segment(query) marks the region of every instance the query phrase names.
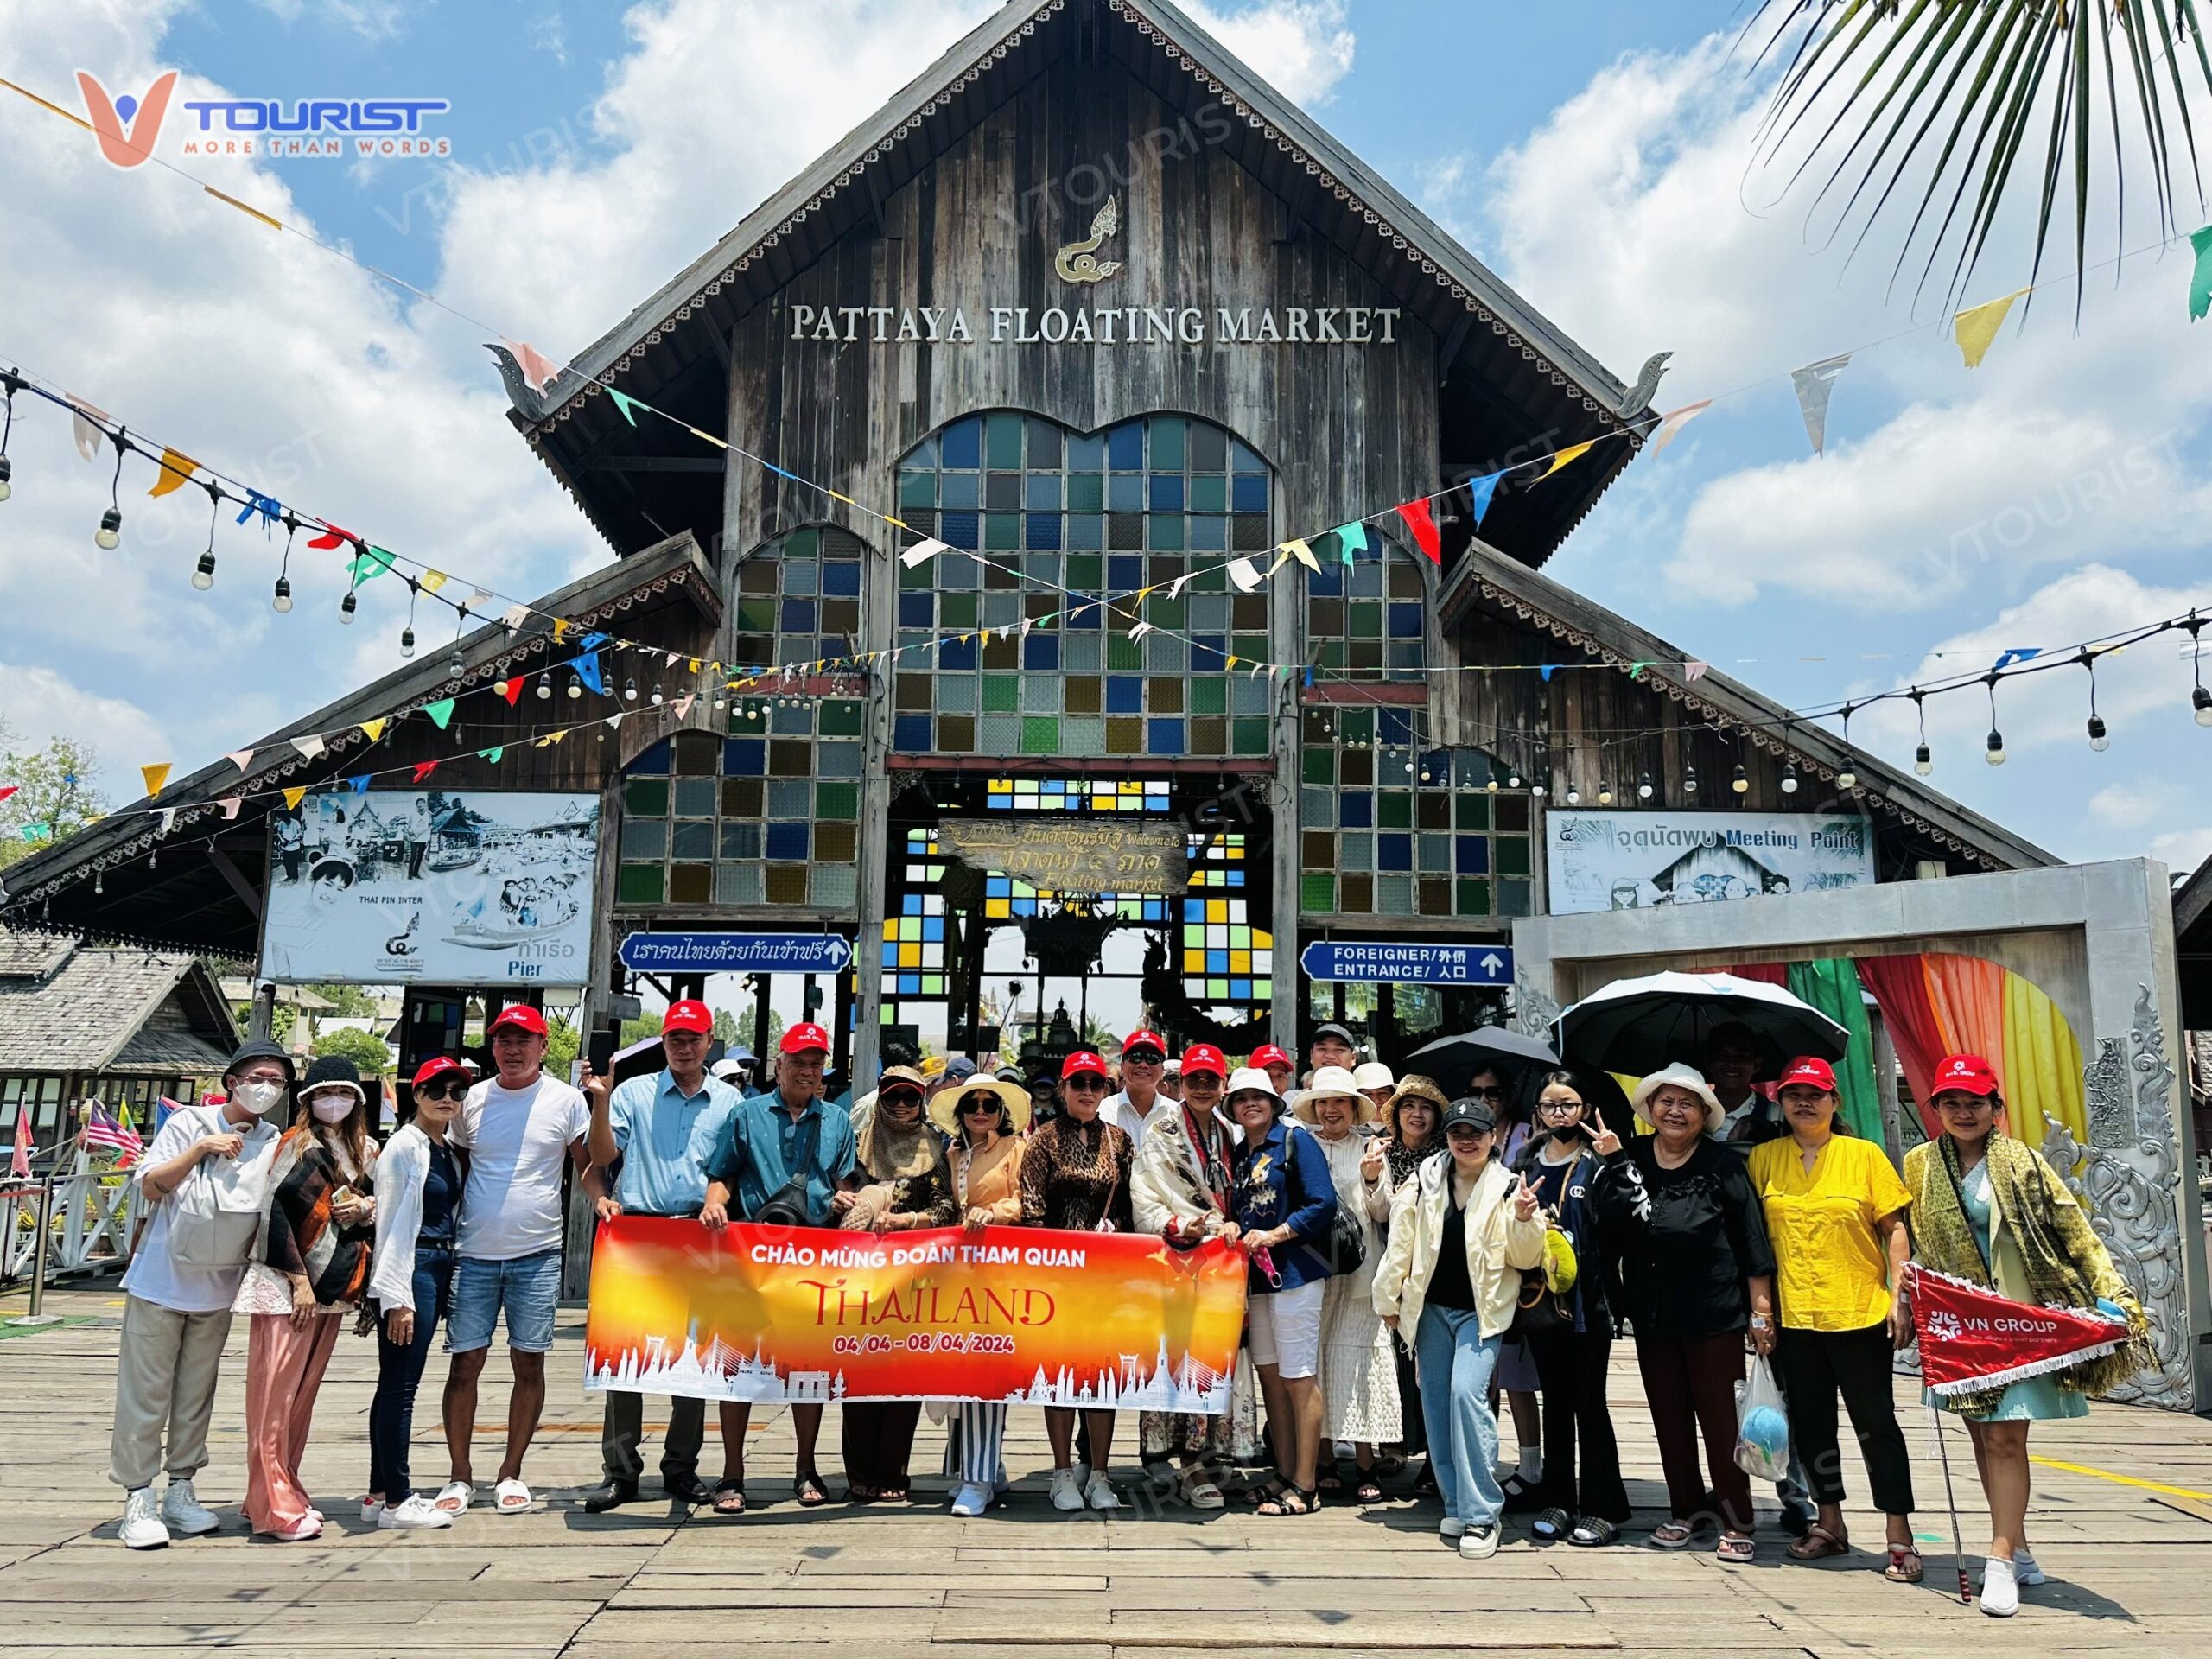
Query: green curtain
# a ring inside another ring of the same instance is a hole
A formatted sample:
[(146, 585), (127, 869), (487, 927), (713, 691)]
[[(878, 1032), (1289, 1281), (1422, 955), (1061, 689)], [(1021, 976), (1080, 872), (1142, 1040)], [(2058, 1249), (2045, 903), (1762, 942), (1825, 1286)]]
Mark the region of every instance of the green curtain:
[(1884, 1146), (1885, 1141), (1874, 1066), (1872, 1032), (1863, 1001), (1862, 984), (1853, 963), (1847, 959), (1820, 959), (1789, 964), (1787, 988), (1798, 998), (1836, 1020), (1850, 1034), (1846, 1053), (1835, 1067), (1843, 1124), (1853, 1134)]

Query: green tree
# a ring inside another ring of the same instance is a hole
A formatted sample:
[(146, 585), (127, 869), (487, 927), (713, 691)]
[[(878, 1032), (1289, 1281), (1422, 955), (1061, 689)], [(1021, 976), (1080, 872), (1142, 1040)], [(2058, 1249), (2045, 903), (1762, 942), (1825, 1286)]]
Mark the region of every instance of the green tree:
[(352, 1028), (341, 1028), (321, 1034), (314, 1041), (313, 1051), (317, 1057), (340, 1056), (352, 1060), (365, 1077), (390, 1071), (394, 1065), (392, 1051), (382, 1039), (371, 1033)]
[(373, 1017), (377, 1011), (376, 999), (359, 985), (322, 982), (309, 984), (302, 988), (322, 998), (332, 1005), (329, 1013), (340, 1017)]
[(54, 738), (40, 749), (21, 750), (12, 747), (12, 734), (0, 722), (0, 742), (11, 744), (0, 756), (0, 783), (15, 785), (16, 791), (0, 804), (0, 869), (70, 836), (107, 809), (107, 801), (99, 787), (99, 763), (92, 746), (65, 736)]
[(548, 1015), (548, 1046), (543, 1065), (546, 1071), (560, 1079), (567, 1080), (582, 1049), (582, 1036), (578, 1027), (566, 1014), (554, 1013)]

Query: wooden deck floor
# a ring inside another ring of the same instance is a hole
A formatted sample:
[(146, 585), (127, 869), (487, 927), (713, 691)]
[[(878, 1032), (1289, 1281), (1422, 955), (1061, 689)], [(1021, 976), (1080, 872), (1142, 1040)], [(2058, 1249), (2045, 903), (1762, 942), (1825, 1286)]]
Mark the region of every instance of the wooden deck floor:
[[(1294, 1521), (1136, 1508), (1117, 1518), (1058, 1516), (1045, 1503), (1041, 1421), (1019, 1413), (1008, 1457), (1019, 1483), (1014, 1506), (978, 1521), (953, 1520), (933, 1501), (900, 1512), (791, 1504), (787, 1420), (756, 1428), (748, 1461), (754, 1514), (728, 1522), (648, 1501), (602, 1517), (576, 1510), (573, 1492), (597, 1478), (597, 1406), (578, 1386), (581, 1315), (563, 1313), (545, 1427), (525, 1471), (549, 1506), (515, 1519), (475, 1511), (447, 1533), (379, 1533), (355, 1519), (375, 1362), (371, 1344), (345, 1338), (321, 1397), (306, 1476), (333, 1523), (315, 1544), (250, 1542), (234, 1510), (242, 1488), (244, 1321), (233, 1334), (201, 1496), (226, 1513), (221, 1534), (151, 1554), (129, 1554), (114, 1540), (119, 1496), (105, 1478), (119, 1300), (111, 1290), (49, 1298), (74, 1324), (0, 1338), (0, 1642), (9, 1658), (214, 1648), (416, 1659), (451, 1648), (493, 1656), (642, 1659), (688, 1647), (830, 1659), (939, 1651), (967, 1659), (1044, 1652), (1081, 1659), (1317, 1649), (1399, 1655), (1479, 1649), (1751, 1655), (2205, 1654), (2212, 1645), (2212, 1423), (2101, 1406), (2085, 1421), (2037, 1429), (2037, 1454), (2103, 1473), (2039, 1467), (2031, 1533), (2051, 1579), (2010, 1623), (1989, 1619), (1944, 1593), (1950, 1570), (1940, 1481), (1916, 1402), (1907, 1419), (1929, 1558), (1924, 1587), (1885, 1585), (1867, 1554), (1816, 1567), (1782, 1564), (1775, 1529), (1763, 1526), (1758, 1565), (1727, 1569), (1707, 1554), (1533, 1547), (1516, 1526), (1492, 1561), (1465, 1564), (1434, 1539), (1435, 1510), (1402, 1500)], [(1640, 1541), (1656, 1516), (1659, 1470), (1631, 1366), (1622, 1357), (1613, 1392)], [(434, 1358), (416, 1429), (417, 1485), (442, 1478)], [(505, 1385), (486, 1389), (479, 1431), (478, 1472), (493, 1469)], [(940, 1436), (925, 1420), (915, 1469), (935, 1469)], [(1876, 1518), (1853, 1511), (1855, 1536), (1879, 1540)], [(1979, 1509), (1970, 1472), (1962, 1469), (1961, 1504)], [(1124, 1420), (1122, 1458), (1134, 1452), (1135, 1422)], [(835, 1478), (833, 1413), (823, 1467)]]

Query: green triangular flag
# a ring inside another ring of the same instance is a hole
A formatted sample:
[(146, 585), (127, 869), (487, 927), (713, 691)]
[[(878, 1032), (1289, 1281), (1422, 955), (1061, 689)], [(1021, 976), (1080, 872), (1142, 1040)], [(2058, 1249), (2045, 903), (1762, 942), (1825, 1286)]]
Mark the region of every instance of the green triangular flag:
[(357, 586), (388, 572), (392, 569), (395, 556), (378, 547), (370, 546), (349, 562), (349, 575), (353, 583)]
[(2189, 296), (2189, 311), (2191, 321), (2202, 320), (2212, 309), (2212, 225), (2190, 233), (2190, 238), (2196, 257)]
[(494, 746), (478, 752), (480, 757), (495, 765), (502, 759), (504, 753), (504, 746)]
[(1366, 552), (1368, 544), (1363, 524), (1357, 521), (1338, 526), (1332, 533), (1338, 537), (1342, 563), (1347, 567), (1354, 565), (1356, 554)]
[(607, 386), (604, 390), (627, 422), (634, 427), (637, 423), (632, 410), (635, 406), (635, 401), (611, 386)]
[(455, 706), (455, 699), (447, 698), (424, 705), (423, 711), (442, 731), (448, 728)]

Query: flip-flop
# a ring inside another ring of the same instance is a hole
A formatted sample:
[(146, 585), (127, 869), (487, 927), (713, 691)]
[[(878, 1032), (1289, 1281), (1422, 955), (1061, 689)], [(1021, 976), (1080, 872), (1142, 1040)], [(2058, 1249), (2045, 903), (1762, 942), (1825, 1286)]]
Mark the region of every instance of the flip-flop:
[(1809, 1529), (1804, 1537), (1795, 1541), (1785, 1549), (1784, 1554), (1793, 1561), (1809, 1562), (1846, 1555), (1850, 1553), (1848, 1544), (1826, 1528), (1816, 1523)]
[(1713, 1552), (1716, 1558), (1725, 1562), (1747, 1564), (1755, 1560), (1756, 1550), (1754, 1540), (1745, 1534), (1724, 1534)]
[(741, 1516), (746, 1512), (746, 1502), (741, 1485), (733, 1481), (725, 1480), (717, 1484), (713, 1491), (712, 1512), (718, 1516)]
[(499, 1481), (495, 1488), (493, 1506), (495, 1512), (503, 1515), (517, 1515), (527, 1512), (535, 1507), (535, 1499), (527, 1485), (516, 1476)]
[(817, 1507), (828, 1503), (828, 1493), (816, 1471), (809, 1471), (798, 1473), (794, 1478), (794, 1496), (802, 1507)]
[(475, 1494), (473, 1483), (454, 1479), (448, 1482), (440, 1491), (434, 1501), (434, 1506), (444, 1512), (456, 1516), (467, 1512)]
[(1888, 1561), (1882, 1575), (1891, 1583), (1916, 1584), (1923, 1582), (1924, 1565), (1919, 1552), (1912, 1546), (1897, 1547), (1892, 1545), (1887, 1548)]

